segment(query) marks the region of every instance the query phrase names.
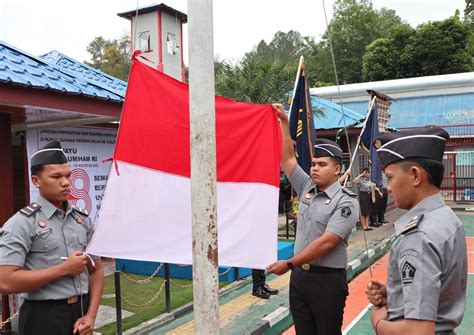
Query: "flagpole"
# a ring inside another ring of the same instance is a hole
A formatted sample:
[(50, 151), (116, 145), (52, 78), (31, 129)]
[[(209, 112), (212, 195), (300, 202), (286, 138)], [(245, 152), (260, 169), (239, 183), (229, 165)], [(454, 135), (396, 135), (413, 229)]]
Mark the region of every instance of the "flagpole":
[(218, 292), (218, 267), (216, 173), (215, 102), (214, 75), (213, 34), (213, 0), (188, 0), (189, 64), (190, 139), (191, 159), (191, 193), (192, 227), (193, 273), (193, 293), (194, 325), (196, 334), (219, 335)]
[(289, 112), (288, 116), (288, 120), (290, 117), (292, 108), (295, 95), (299, 78), (301, 73), (302, 66), (304, 63), (304, 56), (300, 56), (300, 58), (297, 73), (296, 77), (293, 91), (292, 96)]
[[(360, 133), (361, 135), (364, 131), (365, 130), (367, 121), (371, 113), (376, 100), (376, 97), (374, 96), (371, 101), (369, 105), (368, 113), (367, 114), (361, 131)], [(355, 149), (349, 165), (348, 170), (351, 171), (352, 166), (359, 148), (361, 139), (361, 136), (359, 135)], [(342, 186), (346, 186), (346, 185), (348, 177), (346, 174), (346, 177), (344, 181), (344, 185)]]

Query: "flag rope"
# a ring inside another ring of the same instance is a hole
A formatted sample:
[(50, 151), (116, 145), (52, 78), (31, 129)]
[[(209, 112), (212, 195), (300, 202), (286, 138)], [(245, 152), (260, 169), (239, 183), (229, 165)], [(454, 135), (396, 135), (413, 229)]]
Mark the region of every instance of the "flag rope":
[[(336, 63), (335, 58), (332, 42), (331, 30), (330, 29), (327, 17), (326, 9), (324, 0), (322, 0), (323, 8), (328, 36), (328, 38), (333, 66), (335, 77), (337, 89), (338, 93), (339, 103), (341, 107), (342, 118), (345, 131), (345, 135), (348, 149), (349, 153), (349, 157), (352, 157), (352, 155), (347, 128), (345, 117), (344, 109), (341, 95)], [(364, 237), (365, 247), (368, 256), (368, 250), (366, 234), (364, 229), (362, 229), (363, 237)], [(369, 270), (371, 279), (373, 278), (372, 270), (370, 265), (368, 266)], [(352, 167), (352, 162), (348, 168), (350, 172)], [(359, 195), (356, 191), (358, 201), (360, 202)]]

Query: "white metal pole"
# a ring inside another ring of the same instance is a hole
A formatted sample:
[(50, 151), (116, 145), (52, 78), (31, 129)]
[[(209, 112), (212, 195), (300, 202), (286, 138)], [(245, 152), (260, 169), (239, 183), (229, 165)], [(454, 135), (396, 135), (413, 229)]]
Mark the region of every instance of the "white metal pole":
[(304, 57), (300, 55), (300, 59), (297, 71), (297, 73), (294, 86), (294, 90), (293, 90), (291, 102), (289, 111), (288, 118), (290, 118), (292, 108), (296, 91), (298, 82), (300, 76), (302, 65), (303, 63), (304, 65)]
[(218, 260), (217, 237), (216, 182), (215, 96), (214, 83), (213, 24), (213, 0), (188, 0), (189, 69), (190, 122), (191, 160), (191, 183), (192, 221), (194, 312), (195, 334), (219, 335), (218, 294)]
[[(363, 133), (366, 127), (366, 124), (372, 110), (373, 105), (375, 104), (376, 99), (375, 95), (371, 101), (370, 100), (368, 112), (365, 119), (363, 126), (363, 127), (360, 134), (361, 134)], [(348, 170), (352, 172), (351, 169), (360, 145), (360, 142), (361, 136), (359, 135), (357, 142), (356, 147), (353, 154)], [(343, 186), (347, 186), (346, 185), (348, 177), (347, 175), (344, 181)]]

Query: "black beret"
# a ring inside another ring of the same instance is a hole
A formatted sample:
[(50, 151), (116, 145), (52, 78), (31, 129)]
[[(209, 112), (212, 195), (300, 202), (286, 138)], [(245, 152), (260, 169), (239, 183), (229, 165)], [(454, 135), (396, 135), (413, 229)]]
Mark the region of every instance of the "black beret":
[(442, 162), (446, 142), (449, 138), (449, 134), (444, 129), (436, 127), (425, 127), (411, 130), (385, 133), (377, 138), (374, 142), (374, 146), (377, 150), (377, 152), (382, 164), (386, 167), (389, 165), (399, 161), (411, 158), (426, 158)]
[(338, 158), (342, 159), (342, 150), (338, 144), (330, 140), (322, 138), (317, 138), (315, 142), (314, 149), (314, 157), (329, 157)]
[(31, 156), (31, 162), (30, 166), (32, 167), (53, 164), (63, 164), (69, 162), (63, 150), (59, 141), (52, 141), (41, 148)]

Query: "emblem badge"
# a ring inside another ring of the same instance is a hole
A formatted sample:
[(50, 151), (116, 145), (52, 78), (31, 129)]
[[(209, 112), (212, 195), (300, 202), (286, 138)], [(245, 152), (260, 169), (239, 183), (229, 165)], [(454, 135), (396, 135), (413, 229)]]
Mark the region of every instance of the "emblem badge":
[(381, 141), (379, 140), (375, 140), (374, 145), (375, 148), (377, 149), (381, 147)]
[(348, 206), (341, 208), (341, 216), (345, 218), (348, 218), (351, 214), (351, 210)]
[(38, 226), (41, 228), (45, 228), (46, 226), (46, 222), (42, 221), (44, 220), (39, 220), (38, 222)]
[(403, 285), (411, 285), (413, 282), (416, 272), (416, 268), (407, 261), (405, 261), (402, 267), (401, 274)]

